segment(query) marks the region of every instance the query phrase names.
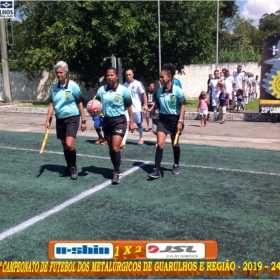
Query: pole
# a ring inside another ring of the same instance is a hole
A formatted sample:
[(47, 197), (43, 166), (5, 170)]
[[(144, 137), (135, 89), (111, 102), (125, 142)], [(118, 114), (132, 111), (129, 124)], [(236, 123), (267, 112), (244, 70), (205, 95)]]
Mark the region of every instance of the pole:
[(219, 0), (217, 0), (217, 20), (216, 35), (216, 71), (218, 68), (218, 64), (219, 64), (218, 60), (219, 46)]
[(159, 52), (158, 50), (159, 54), (159, 74), (161, 70), (161, 36), (160, 21), (160, 0), (158, 0), (158, 46)]
[(120, 57), (118, 57), (118, 69), (119, 83), (122, 84), (123, 84), (122, 68), (122, 61)]
[(111, 61), (112, 67), (116, 68), (116, 58), (113, 54), (111, 57)]
[(5, 26), (4, 18), (0, 18), (0, 32), (1, 48), (1, 52), (2, 72), (3, 80), (4, 92), (4, 96), (5, 102), (11, 103), (12, 101), (10, 85), (9, 70), (8, 59), (7, 50)]

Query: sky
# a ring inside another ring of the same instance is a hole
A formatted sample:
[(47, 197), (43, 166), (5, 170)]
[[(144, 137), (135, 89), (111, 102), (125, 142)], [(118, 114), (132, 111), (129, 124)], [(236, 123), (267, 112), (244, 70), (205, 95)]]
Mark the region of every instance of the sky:
[(244, 0), (242, 1), (236, 1), (236, 5), (238, 6), (240, 11), (240, 15), (246, 19), (253, 19), (256, 26), (259, 24), (259, 20), (265, 13), (269, 14), (274, 13), (278, 10), (280, 10), (280, 0)]

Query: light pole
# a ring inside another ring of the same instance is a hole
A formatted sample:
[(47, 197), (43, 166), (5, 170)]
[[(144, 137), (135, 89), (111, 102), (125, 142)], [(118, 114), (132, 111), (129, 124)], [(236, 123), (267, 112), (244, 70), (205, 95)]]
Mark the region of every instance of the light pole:
[(161, 36), (160, 21), (160, 0), (158, 0), (158, 44), (159, 60), (159, 74), (161, 70)]
[(218, 68), (218, 62), (219, 64), (218, 60), (219, 46), (219, 0), (217, 0), (217, 21), (216, 36), (216, 71)]
[(11, 89), (10, 85), (9, 70), (8, 57), (7, 53), (7, 49), (6, 34), (4, 18), (1, 18), (0, 21), (0, 28), (1, 52), (2, 72), (3, 77), (4, 95), (5, 102), (9, 102), (8, 103), (12, 102)]

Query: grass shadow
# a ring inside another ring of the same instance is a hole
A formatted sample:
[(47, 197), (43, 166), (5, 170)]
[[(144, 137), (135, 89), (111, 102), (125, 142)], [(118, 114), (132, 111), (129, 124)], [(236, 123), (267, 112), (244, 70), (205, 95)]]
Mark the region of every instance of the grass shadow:
[[(154, 163), (149, 163), (151, 164), (146, 164), (140, 167), (147, 175), (152, 172), (154, 167)], [(168, 168), (162, 167), (160, 169), (161, 178), (165, 178), (164, 177), (169, 175), (172, 170), (172, 168)], [(139, 166), (140, 163), (138, 162), (134, 162), (133, 165), (135, 166)], [(147, 181), (155, 180), (152, 178), (148, 177), (147, 179)], [(168, 173), (168, 174), (166, 173), (167, 171)]]
[(62, 173), (66, 167), (67, 166), (61, 165), (49, 164), (45, 164), (40, 167), (39, 174), (35, 177), (40, 177), (44, 172), (46, 170), (51, 172)]
[(82, 167), (81, 169), (81, 173), (80, 171), (79, 176), (86, 176), (89, 174), (87, 173), (101, 174), (104, 178), (109, 179), (113, 178), (112, 177), (113, 171), (113, 167), (111, 168), (98, 167), (96, 166), (90, 165), (92, 166)]

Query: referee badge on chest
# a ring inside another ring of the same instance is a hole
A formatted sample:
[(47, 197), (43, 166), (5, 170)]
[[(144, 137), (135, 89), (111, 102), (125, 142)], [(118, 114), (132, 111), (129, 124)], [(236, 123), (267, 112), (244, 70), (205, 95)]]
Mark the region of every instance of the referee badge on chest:
[(120, 96), (115, 95), (114, 100), (116, 102), (118, 102), (120, 100)]
[(66, 90), (65, 96), (65, 100), (68, 100), (70, 98), (71, 94), (71, 92), (67, 91)]
[(176, 96), (172, 95), (170, 97), (170, 103), (173, 104), (175, 103), (175, 97)]

